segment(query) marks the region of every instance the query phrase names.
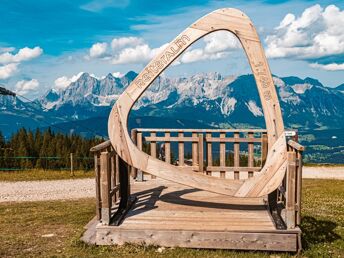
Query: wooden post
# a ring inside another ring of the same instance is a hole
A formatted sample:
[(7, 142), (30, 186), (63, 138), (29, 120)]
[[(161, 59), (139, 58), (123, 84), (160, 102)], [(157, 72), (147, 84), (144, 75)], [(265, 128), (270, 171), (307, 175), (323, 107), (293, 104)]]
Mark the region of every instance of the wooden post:
[[(170, 163), (171, 163), (171, 144), (169, 140), (165, 142), (165, 162)], [(165, 135), (166, 138), (169, 138), (170, 136), (170, 132), (166, 132)]]
[(261, 150), (261, 164), (262, 162), (261, 166), (263, 167), (265, 163), (267, 158), (268, 148), (268, 140), (267, 133), (262, 133), (262, 137)]
[[(184, 166), (184, 143), (183, 141), (179, 141), (178, 144), (178, 154), (179, 166)], [(179, 132), (178, 135), (178, 137), (183, 137), (184, 135), (184, 133), (183, 132)]]
[(288, 152), (287, 154), (288, 166), (287, 170), (286, 191), (286, 220), (287, 228), (290, 229), (295, 228), (295, 224), (296, 220), (295, 215), (295, 202), (296, 180), (296, 153), (294, 152)]
[[(134, 144), (137, 144), (137, 129), (132, 129), (131, 132), (131, 138)], [(135, 179), (137, 176), (137, 170), (138, 172), (137, 168), (132, 167), (131, 170), (131, 176)]]
[[(240, 167), (240, 143), (238, 142), (234, 142), (234, 167)], [(239, 180), (240, 177), (239, 172), (240, 171), (234, 171), (234, 179)], [(234, 138), (239, 138), (240, 136), (241, 135), (237, 132), (234, 133)]]
[(74, 175), (73, 161), (73, 153), (70, 153), (70, 176), (74, 176), (75, 174)]
[[(155, 158), (156, 158), (157, 155), (155, 154), (157, 154), (156, 143), (155, 141), (151, 141), (150, 146), (150, 155)], [(150, 135), (152, 137), (156, 137), (156, 132), (151, 132)], [(157, 177), (153, 175), (152, 176), (151, 174), (151, 178), (154, 179)]]
[[(254, 144), (253, 142), (249, 142), (248, 145), (248, 167), (254, 167)], [(249, 132), (248, 135), (249, 140), (254, 138), (254, 134), (251, 132)], [(248, 171), (248, 177), (253, 177), (253, 171)]]
[(101, 204), (100, 187), (100, 178), (99, 161), (99, 152), (95, 152), (94, 155), (95, 176), (96, 192), (96, 214), (97, 220), (100, 220), (101, 218)]
[(109, 155), (110, 156), (108, 152), (101, 152), (100, 157), (100, 170), (101, 192), (101, 198), (102, 202), (101, 209), (101, 220), (103, 224), (107, 225), (110, 223), (111, 215), (111, 211), (110, 190), (110, 159)]
[(199, 153), (198, 152), (199, 168), (199, 172), (204, 172), (204, 140), (203, 142), (204, 138), (204, 137), (202, 133), (201, 132), (198, 136), (199, 138), (198, 147), (198, 151)]
[[(226, 166), (225, 162), (226, 148), (226, 143), (224, 142), (220, 142), (220, 165), (221, 167), (225, 167)], [(221, 178), (225, 178), (225, 173), (227, 172), (223, 171), (220, 171), (220, 176)], [(224, 138), (226, 137), (226, 133), (220, 133), (220, 138)]]
[[(195, 143), (193, 140), (192, 145), (192, 164), (193, 166), (197, 166), (198, 164), (198, 154), (197, 147), (198, 143), (197, 140)], [(198, 137), (197, 133), (192, 133), (192, 137)]]
[[(138, 132), (137, 135), (137, 140), (136, 138), (137, 144), (138, 149), (142, 151), (142, 132)], [(140, 182), (144, 181), (144, 175), (143, 171), (139, 170), (137, 172), (136, 180)]]
[[(206, 164), (207, 166), (211, 166), (213, 165), (212, 156), (212, 142), (208, 142), (206, 143), (207, 153)], [(206, 138), (208, 138), (212, 137), (212, 133), (206, 133)], [(207, 174), (213, 172), (210, 172), (206, 171)]]

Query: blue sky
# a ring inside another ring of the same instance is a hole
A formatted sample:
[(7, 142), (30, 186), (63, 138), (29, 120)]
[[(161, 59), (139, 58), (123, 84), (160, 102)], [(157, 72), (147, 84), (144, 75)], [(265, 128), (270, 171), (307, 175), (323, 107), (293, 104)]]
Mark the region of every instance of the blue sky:
[[(280, 76), (296, 75), (303, 78), (307, 76), (317, 78), (326, 85), (332, 87), (344, 83), (344, 1), (273, 1), (269, 0), (253, 1), (172, 1), (168, 0), (160, 1), (127, 0), (119, 1), (104, 0), (100, 1), (62, 0), (58, 1), (2, 0), (0, 10), (0, 83), (22, 94), (32, 98), (39, 97), (50, 88), (63, 89), (82, 72), (88, 72), (99, 78), (109, 73), (118, 76), (130, 70), (139, 72), (150, 59), (167, 43), (194, 21), (212, 10), (225, 7), (239, 8), (250, 16), (256, 27), (266, 50), (272, 72)], [(168, 69), (165, 74), (173, 76), (211, 71), (218, 71), (224, 74), (241, 74), (250, 72), (247, 61), (240, 47), (228, 32), (211, 35), (192, 46), (176, 65)], [(228, 41), (224, 46), (223, 39)]]

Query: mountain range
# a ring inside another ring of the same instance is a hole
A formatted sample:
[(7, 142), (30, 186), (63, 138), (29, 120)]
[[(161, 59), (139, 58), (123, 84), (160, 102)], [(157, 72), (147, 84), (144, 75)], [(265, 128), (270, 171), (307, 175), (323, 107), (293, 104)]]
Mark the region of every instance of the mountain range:
[[(216, 72), (171, 78), (164, 76), (158, 77), (135, 105), (130, 117), (129, 126), (162, 127), (264, 127), (264, 118), (254, 78), (251, 74), (236, 76), (224, 76)], [(60, 90), (51, 89), (42, 97), (32, 102), (26, 102), (10, 96), (0, 96), (0, 130), (7, 136), (21, 127), (33, 128), (38, 127), (45, 127), (51, 124), (55, 124), (54, 128), (66, 131), (89, 134), (106, 135), (107, 118), (112, 106), (123, 91), (138, 75), (131, 71), (119, 78), (109, 74), (100, 80), (84, 72), (76, 81), (71, 83), (67, 88)], [(344, 128), (344, 84), (334, 88), (326, 87), (316, 79), (310, 78), (302, 79), (294, 76), (286, 77), (273, 76), (274, 81), (280, 102), (286, 128), (311, 129)]]

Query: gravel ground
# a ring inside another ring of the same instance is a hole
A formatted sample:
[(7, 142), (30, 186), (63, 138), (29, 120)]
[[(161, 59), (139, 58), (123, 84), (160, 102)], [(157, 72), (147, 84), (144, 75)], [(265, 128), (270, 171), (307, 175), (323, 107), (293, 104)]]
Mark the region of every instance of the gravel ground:
[(94, 179), (71, 179), (67, 180), (34, 181), (6, 182), (0, 182), (0, 202), (11, 202), (34, 201), (52, 200), (69, 199), (78, 199), (82, 198), (95, 197), (95, 184)]
[[(39, 181), (0, 182), (0, 202), (11, 202), (34, 201), (52, 200), (71, 199), (75, 199), (95, 197), (95, 184), (94, 179), (77, 179), (61, 180)], [(344, 167), (303, 167), (303, 177), (306, 178), (339, 179), (344, 180)]]

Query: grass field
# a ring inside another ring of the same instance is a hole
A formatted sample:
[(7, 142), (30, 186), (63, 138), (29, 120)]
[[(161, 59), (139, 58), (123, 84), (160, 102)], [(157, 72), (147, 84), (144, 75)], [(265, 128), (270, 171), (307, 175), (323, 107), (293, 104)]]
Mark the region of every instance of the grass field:
[[(159, 253), (156, 246), (147, 246), (127, 245), (120, 247), (101, 247), (89, 246), (83, 243), (79, 239), (84, 230), (83, 228), (95, 213), (94, 199), (83, 199), (74, 201), (58, 201), (23, 203), (0, 203), (0, 257), (133, 257), (293, 257), (295, 254), (281, 253), (247, 252), (240, 252), (221, 250), (204, 250), (177, 248), (168, 248)], [(303, 248), (302, 257), (344, 257), (344, 181), (324, 180), (304, 180), (303, 189), (303, 219), (302, 223), (303, 237)]]
[(47, 171), (41, 170), (24, 170), (22, 171), (0, 171), (0, 181), (24, 181), (45, 180), (49, 180), (68, 179), (87, 178), (94, 177), (94, 172), (93, 170), (89, 171), (74, 171), (74, 176), (71, 176), (71, 175), (70, 171), (66, 170), (45, 170)]

